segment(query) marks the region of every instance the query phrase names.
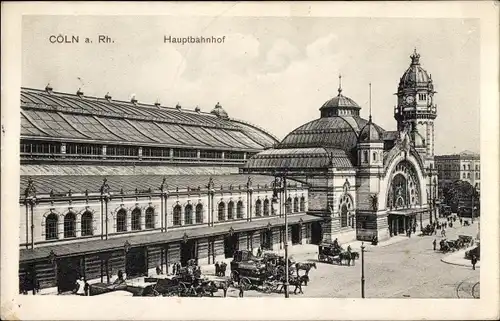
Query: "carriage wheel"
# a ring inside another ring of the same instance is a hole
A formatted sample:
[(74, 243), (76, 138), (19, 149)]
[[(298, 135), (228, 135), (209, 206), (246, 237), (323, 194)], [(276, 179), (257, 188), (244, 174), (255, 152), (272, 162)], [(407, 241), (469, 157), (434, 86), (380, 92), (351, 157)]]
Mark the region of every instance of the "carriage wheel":
[(250, 290), (252, 286), (252, 284), (250, 280), (251, 279), (249, 279), (245, 277), (240, 280), (240, 284), (243, 288), (246, 291)]
[(188, 289), (185, 283), (179, 283), (179, 285), (178, 292), (179, 296), (187, 296), (188, 294)]

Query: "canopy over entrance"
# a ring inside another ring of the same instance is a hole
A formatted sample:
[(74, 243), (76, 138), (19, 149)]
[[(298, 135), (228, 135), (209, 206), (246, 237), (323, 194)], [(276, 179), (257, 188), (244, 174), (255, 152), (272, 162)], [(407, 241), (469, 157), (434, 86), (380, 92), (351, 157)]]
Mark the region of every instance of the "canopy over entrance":
[(402, 209), (392, 210), (388, 211), (388, 215), (393, 215), (410, 216), (415, 215), (419, 213), (428, 212), (429, 210), (429, 208), (404, 208), (406, 209)]

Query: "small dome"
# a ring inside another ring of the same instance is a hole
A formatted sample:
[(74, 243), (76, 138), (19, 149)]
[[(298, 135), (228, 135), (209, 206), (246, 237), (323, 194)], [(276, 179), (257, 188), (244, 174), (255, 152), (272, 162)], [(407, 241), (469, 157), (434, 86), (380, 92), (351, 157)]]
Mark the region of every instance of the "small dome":
[(354, 108), (359, 109), (361, 108), (355, 101), (350, 98), (345, 96), (340, 93), (339, 94), (339, 95), (325, 102), (321, 108), (319, 109), (332, 108)]
[(420, 56), (415, 50), (413, 54), (410, 57), (412, 61), (409, 67), (402, 76), (400, 80), (399, 87), (401, 88), (416, 87), (426, 87), (432, 84), (432, 80), (426, 70), (421, 67), (419, 62)]
[(365, 142), (378, 142), (382, 141), (382, 135), (378, 128), (377, 127), (372, 121), (370, 116), (368, 123), (364, 126), (360, 132), (359, 137), (359, 141), (360, 143)]
[(355, 101), (350, 98), (343, 95), (342, 93), (341, 80), (341, 76), (339, 76), (339, 82), (338, 95), (325, 102), (319, 110), (320, 110), (321, 117), (348, 116), (346, 115), (355, 116), (359, 116), (359, 112), (361, 108)]
[(211, 112), (211, 114), (213, 114), (220, 118), (228, 119), (229, 118), (227, 113), (218, 102), (215, 107)]

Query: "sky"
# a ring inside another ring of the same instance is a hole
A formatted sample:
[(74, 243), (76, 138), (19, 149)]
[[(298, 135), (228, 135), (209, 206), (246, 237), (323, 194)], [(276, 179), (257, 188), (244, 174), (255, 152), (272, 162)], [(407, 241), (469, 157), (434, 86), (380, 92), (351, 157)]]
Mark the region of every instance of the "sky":
[[(324, 102), (337, 95), (338, 75), (342, 75), (343, 94), (353, 99), (362, 107), (361, 116), (368, 119), (369, 82), (372, 82), (372, 113), (374, 122), (387, 130), (396, 130), (393, 112), (399, 79), (409, 66), (414, 48), (419, 52), (421, 64), (432, 76), (437, 93), (434, 98), (438, 111), (435, 127), (435, 154), (457, 153), (464, 150), (479, 152), (480, 64), (480, 38), (479, 21), (474, 19), (274, 17), (226, 17), (118, 16), (24, 16), (22, 40), (22, 86), (43, 89), (49, 82), (55, 91), (74, 93), (81, 87), (85, 95), (103, 97), (108, 91), (114, 99), (128, 100), (134, 95), (139, 102), (153, 103), (158, 99), (164, 106), (174, 106), (178, 103), (188, 110), (197, 106), (208, 113), (219, 101), (230, 117), (247, 121), (266, 129), (281, 139), (292, 130), (307, 122), (319, 118), (319, 109)], [(176, 44), (164, 42), (164, 37), (226, 37), (223, 44)], [(51, 35), (79, 36), (80, 43), (50, 43)], [(98, 35), (107, 35), (115, 42), (98, 44)], [(84, 43), (87, 36), (93, 43)]]

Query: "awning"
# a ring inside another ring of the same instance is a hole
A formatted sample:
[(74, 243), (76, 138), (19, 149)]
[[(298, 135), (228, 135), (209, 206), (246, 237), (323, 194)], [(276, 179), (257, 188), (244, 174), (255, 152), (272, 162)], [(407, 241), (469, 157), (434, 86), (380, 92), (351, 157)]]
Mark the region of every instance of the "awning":
[[(233, 233), (284, 226), (284, 217), (267, 217), (255, 219), (251, 222), (243, 221), (230, 222), (213, 226), (205, 226), (193, 228), (169, 228), (167, 232), (160, 232), (148, 234), (135, 235), (131, 235), (105, 240), (95, 240), (41, 247), (33, 249), (20, 249), (20, 262), (27, 262), (49, 257), (52, 250), (57, 257), (66, 257), (78, 255), (92, 254), (116, 250), (124, 248), (125, 241), (128, 241), (131, 247), (143, 246), (157, 244), (161, 244), (183, 240), (186, 236), (188, 240), (224, 234)], [(323, 220), (323, 217), (306, 214), (292, 214), (287, 217), (289, 225)]]
[(410, 216), (415, 215), (421, 213), (428, 212), (429, 210), (429, 208), (404, 208), (406, 209), (402, 209), (392, 210), (388, 211), (388, 215), (395, 215)]

